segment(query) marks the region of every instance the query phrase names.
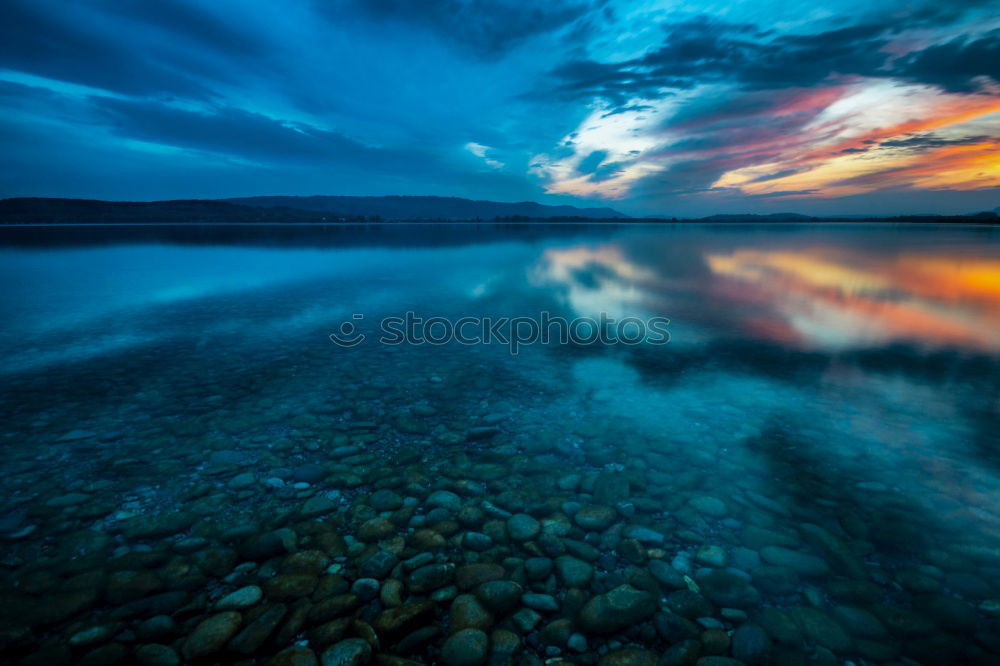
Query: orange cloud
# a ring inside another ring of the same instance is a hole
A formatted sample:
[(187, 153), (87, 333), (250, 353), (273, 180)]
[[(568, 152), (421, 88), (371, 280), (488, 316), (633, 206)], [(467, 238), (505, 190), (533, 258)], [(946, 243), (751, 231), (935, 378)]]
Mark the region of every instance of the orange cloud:
[[(910, 92), (913, 117), (860, 131), (851, 128), (866, 120), (865, 115), (878, 116), (879, 110), (856, 109), (850, 113), (822, 120), (804, 133), (813, 140), (807, 150), (783, 152), (786, 157), (763, 164), (730, 170), (717, 179), (713, 186), (737, 188), (749, 194), (799, 193), (787, 196), (798, 198), (847, 196), (891, 187), (919, 189), (948, 189), (967, 190), (1000, 186), (1000, 98), (980, 95), (946, 95), (919, 88)], [(918, 152), (882, 143), (934, 131), (945, 131), (956, 137), (985, 134), (993, 137), (974, 144), (932, 147)], [(788, 171), (791, 175), (766, 179), (767, 174)], [(887, 101), (906, 104), (907, 96), (892, 92), (900, 98)], [(834, 136), (832, 140), (822, 140), (823, 135)]]

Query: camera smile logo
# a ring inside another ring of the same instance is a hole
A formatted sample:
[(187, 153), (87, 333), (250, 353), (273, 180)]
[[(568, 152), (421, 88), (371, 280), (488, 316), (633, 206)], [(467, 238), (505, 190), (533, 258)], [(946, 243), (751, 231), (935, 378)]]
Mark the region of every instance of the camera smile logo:
[[(329, 334), (330, 340), (339, 346), (348, 348), (357, 346), (363, 342), (367, 338), (364, 334), (357, 330), (357, 327), (353, 321), (345, 321), (341, 323), (338, 331)], [(364, 319), (364, 315), (356, 313), (351, 317), (355, 321), (360, 321)]]

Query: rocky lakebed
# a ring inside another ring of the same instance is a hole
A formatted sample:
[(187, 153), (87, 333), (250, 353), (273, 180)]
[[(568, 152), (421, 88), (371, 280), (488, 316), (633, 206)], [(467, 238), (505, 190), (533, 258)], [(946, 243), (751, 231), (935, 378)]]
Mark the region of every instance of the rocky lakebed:
[[(539, 665), (622, 666), (920, 666), (1000, 663), (1000, 498), (993, 458), (964, 444), (995, 441), (988, 417), (972, 420), (959, 411), (996, 388), (997, 361), (981, 355), (960, 362), (907, 352), (832, 356), (763, 343), (718, 344), (704, 353), (679, 329), (669, 350), (532, 348), (517, 356), (485, 346), (335, 348), (326, 337), (337, 317), (310, 309), (331, 295), (376, 304), (378, 288), (406, 295), (407, 272), (392, 284), (359, 278), (358, 291), (323, 280), (170, 300), (108, 315), (86, 328), (71, 326), (3, 342), (9, 367), (0, 390), (3, 454), (0, 486), (0, 662), (25, 666), (225, 664), (275, 666)], [(511, 263), (518, 275), (539, 256), (530, 246)], [(440, 285), (421, 303), (442, 306), (452, 292)], [(432, 251), (415, 265), (420, 270), (442, 260)]]

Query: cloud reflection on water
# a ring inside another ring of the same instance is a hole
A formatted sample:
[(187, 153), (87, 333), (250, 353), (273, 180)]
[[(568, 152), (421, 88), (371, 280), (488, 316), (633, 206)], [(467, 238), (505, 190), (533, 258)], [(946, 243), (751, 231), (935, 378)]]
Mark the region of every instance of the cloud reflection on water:
[[(803, 349), (839, 350), (899, 343), (989, 351), (1000, 349), (1000, 256), (991, 244), (975, 245), (882, 249), (874, 237), (834, 243), (783, 238), (764, 246), (736, 238), (723, 241), (696, 236), (630, 236), (609, 243), (548, 248), (532, 272), (536, 284), (556, 285), (567, 304), (584, 316), (604, 312), (615, 314), (660, 314), (671, 318), (675, 327), (688, 332), (686, 342), (695, 342), (707, 333), (711, 337), (746, 337)], [(673, 339), (685, 343), (684, 335)]]

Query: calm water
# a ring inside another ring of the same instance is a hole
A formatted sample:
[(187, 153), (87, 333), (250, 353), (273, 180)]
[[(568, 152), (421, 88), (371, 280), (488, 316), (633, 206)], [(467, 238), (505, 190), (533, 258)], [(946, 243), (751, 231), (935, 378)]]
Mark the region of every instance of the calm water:
[[(1000, 657), (1000, 234), (990, 230), (907, 228), (728, 228), (442, 229), (406, 227), (400, 230), (291, 233), (40, 230), (0, 235), (0, 408), (4, 454), (0, 462), (0, 648), (7, 663), (313, 663), (594, 664), (997, 664)], [(515, 356), (502, 344), (384, 345), (377, 342), (379, 320), (407, 312), (440, 317), (669, 317), (668, 345), (525, 344)], [(367, 339), (348, 349), (328, 338), (347, 320)]]

